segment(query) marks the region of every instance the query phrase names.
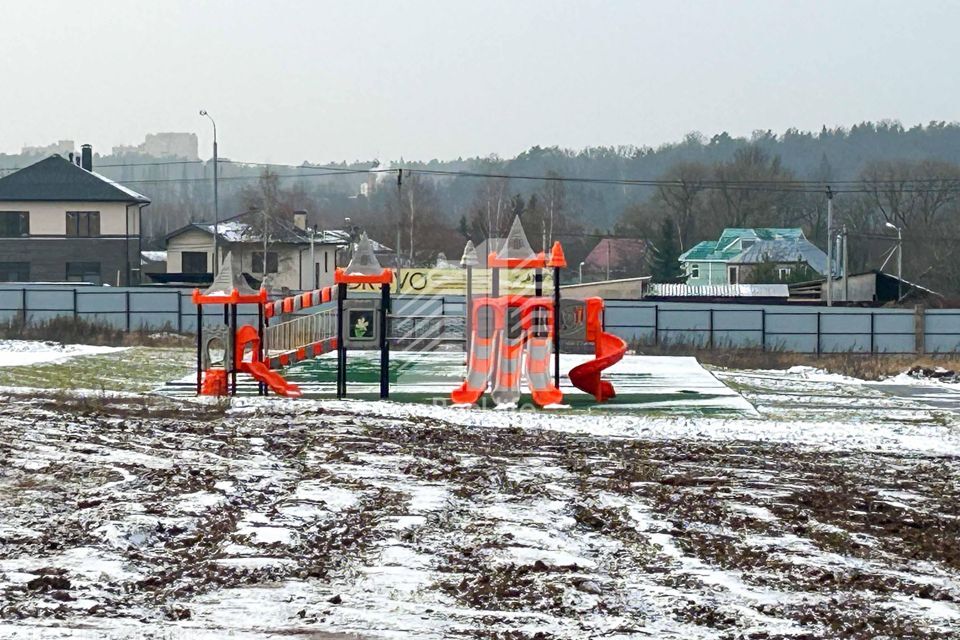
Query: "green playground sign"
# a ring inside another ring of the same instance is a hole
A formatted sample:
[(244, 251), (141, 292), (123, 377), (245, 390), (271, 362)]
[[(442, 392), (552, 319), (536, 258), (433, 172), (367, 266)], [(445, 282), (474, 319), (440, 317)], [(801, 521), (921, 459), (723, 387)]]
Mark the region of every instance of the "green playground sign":
[(349, 322), (349, 336), (351, 340), (360, 341), (371, 341), (377, 339), (373, 329), (375, 321), (373, 309), (351, 309), (348, 314)]

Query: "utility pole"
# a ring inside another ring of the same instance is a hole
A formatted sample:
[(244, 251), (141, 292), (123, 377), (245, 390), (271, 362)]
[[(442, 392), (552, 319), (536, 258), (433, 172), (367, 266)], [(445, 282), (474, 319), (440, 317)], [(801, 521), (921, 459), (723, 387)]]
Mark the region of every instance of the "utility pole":
[(607, 238), (606, 249), (606, 280), (609, 282), (610, 278), (611, 249), (610, 246), (611, 242), (611, 238)]
[(903, 247), (902, 240), (902, 230), (899, 226), (897, 229), (898, 235), (898, 298), (897, 302), (900, 303), (902, 299), (902, 286), (903, 282), (902, 277), (902, 251)]
[(216, 123), (206, 110), (200, 110), (200, 115), (209, 118), (213, 126), (213, 171), (214, 215), (215, 219), (214, 224), (214, 239), (213, 274), (215, 278), (219, 270), (219, 223), (220, 219), (219, 215), (218, 192), (218, 147)]
[(316, 225), (315, 225), (309, 230), (310, 246), (310, 259), (311, 279), (313, 283), (311, 289), (318, 289), (318, 267), (315, 256), (315, 247)]
[(842, 269), (843, 295), (843, 302), (849, 302), (848, 271), (848, 234), (846, 225), (844, 224), (842, 228)]
[(833, 242), (832, 233), (833, 211), (832, 207), (833, 193), (829, 184), (826, 188), (827, 204), (827, 259), (826, 278), (827, 294), (826, 298), (828, 307), (832, 306), (833, 300), (833, 250), (832, 246)]
[(396, 283), (397, 281), (396, 291), (399, 295), (400, 290), (401, 274), (401, 263), (402, 259), (401, 248), (402, 233), (401, 235), (402, 219), (402, 195), (403, 169), (399, 167), (397, 177), (397, 221), (396, 244)]
[[(898, 305), (902, 298), (902, 228), (895, 225), (888, 221), (885, 224), (886, 227), (897, 231), (897, 255), (898, 259), (897, 266), (898, 292), (898, 297), (897, 299)], [(886, 266), (886, 260), (883, 265)], [(889, 261), (889, 255), (887, 259)], [(882, 271), (883, 266), (881, 266)]]
[(263, 243), (262, 266), (262, 274), (261, 287), (266, 283), (267, 275), (267, 256), (269, 237), (269, 230), (268, 226), (269, 224), (267, 208), (265, 205), (263, 211)]

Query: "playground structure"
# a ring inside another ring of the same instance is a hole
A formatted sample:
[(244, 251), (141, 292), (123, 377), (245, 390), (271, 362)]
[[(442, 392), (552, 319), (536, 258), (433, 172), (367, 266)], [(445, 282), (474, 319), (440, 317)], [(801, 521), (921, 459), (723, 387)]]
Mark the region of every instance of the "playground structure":
[[(238, 374), (250, 375), (257, 383), (258, 392), (297, 398), (302, 390), (279, 373), (285, 367), (336, 351), (336, 397), (347, 397), (348, 352), (359, 349), (379, 350), (379, 397), (390, 398), (390, 343), (421, 345), (420, 337), (391, 336), (391, 324), (429, 316), (396, 316), (391, 314), (393, 271), (381, 267), (365, 234), (354, 247), (349, 265), (335, 270), (333, 286), (271, 301), (266, 290), (249, 288), (228, 255), (218, 276), (206, 291), (195, 290), (192, 297), (197, 309), (197, 368), (196, 389), (197, 395), (236, 395)], [(603, 331), (603, 299), (561, 300), (560, 271), (567, 265), (559, 242), (555, 242), (549, 253), (532, 251), (519, 220), (515, 219), (502, 248), (486, 256), (489, 279), (483, 293), (474, 296), (474, 271), (479, 263), (472, 243), (468, 243), (461, 261), (466, 273), (466, 308), (463, 320), (467, 363), (464, 382), (449, 395), (454, 404), (473, 405), (487, 392), (498, 406), (518, 404), (524, 380), (534, 403), (542, 407), (560, 406), (564, 397), (560, 389), (560, 351), (564, 344), (593, 345), (594, 358), (569, 370), (570, 383), (602, 402), (616, 396), (612, 383), (601, 378), (602, 372), (620, 360), (626, 351), (624, 340)], [(501, 273), (522, 270), (532, 271), (534, 293), (511, 290), (501, 296)], [(255, 305), (258, 324), (238, 326), (238, 305)], [(204, 309), (216, 305), (222, 306), (222, 325), (204, 327)], [(349, 296), (351, 289), (360, 286), (371, 292), (379, 288), (379, 296)], [(544, 271), (552, 271), (552, 295), (544, 295)]]
[[(604, 332), (602, 324), (603, 299), (591, 298), (584, 301), (563, 301), (560, 296), (561, 269), (567, 266), (561, 244), (555, 241), (549, 254), (532, 251), (519, 219), (515, 218), (502, 248), (486, 256), (490, 277), (489, 296), (474, 298), (471, 293), (473, 283), (472, 269), (477, 263), (475, 252), (469, 243), (462, 262), (467, 269), (468, 299), (467, 345), (468, 355), (467, 372), (463, 384), (451, 393), (451, 400), (457, 404), (475, 404), (490, 387), (492, 398), (497, 406), (516, 404), (521, 396), (521, 379), (525, 377), (533, 402), (542, 407), (558, 406), (564, 398), (560, 389), (560, 365), (561, 337), (594, 345), (595, 358), (572, 369), (567, 375), (574, 386), (594, 396), (599, 403), (615, 396), (614, 385), (601, 379), (601, 372), (619, 361), (626, 352), (626, 343), (618, 337)], [(499, 295), (501, 270), (534, 270), (534, 295)], [(543, 273), (546, 268), (553, 271), (553, 296), (545, 297), (543, 290)]]

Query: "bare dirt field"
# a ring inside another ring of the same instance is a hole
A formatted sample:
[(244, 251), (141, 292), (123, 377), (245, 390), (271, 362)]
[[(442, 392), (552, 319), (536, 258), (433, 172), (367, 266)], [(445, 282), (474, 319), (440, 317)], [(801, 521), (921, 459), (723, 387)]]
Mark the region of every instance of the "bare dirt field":
[(732, 418), (483, 412), (371, 402), (240, 400), (231, 407), (138, 395), (72, 395), (59, 392), (6, 392), (0, 413), (0, 637), (315, 638), (945, 638), (960, 637), (960, 443), (955, 416), (860, 385), (759, 373), (719, 372), (720, 377), (757, 406), (761, 418)]

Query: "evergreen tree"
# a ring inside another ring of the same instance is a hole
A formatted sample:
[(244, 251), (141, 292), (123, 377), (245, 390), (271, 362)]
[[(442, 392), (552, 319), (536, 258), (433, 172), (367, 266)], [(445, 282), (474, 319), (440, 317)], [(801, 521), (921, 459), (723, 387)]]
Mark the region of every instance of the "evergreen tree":
[(658, 237), (654, 247), (654, 255), (652, 263), (652, 274), (654, 282), (667, 282), (675, 280), (681, 277), (682, 273), (678, 259), (680, 254), (678, 247), (675, 227), (669, 218), (665, 217), (661, 220)]

